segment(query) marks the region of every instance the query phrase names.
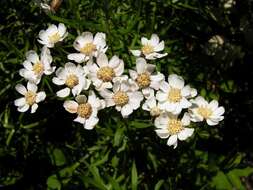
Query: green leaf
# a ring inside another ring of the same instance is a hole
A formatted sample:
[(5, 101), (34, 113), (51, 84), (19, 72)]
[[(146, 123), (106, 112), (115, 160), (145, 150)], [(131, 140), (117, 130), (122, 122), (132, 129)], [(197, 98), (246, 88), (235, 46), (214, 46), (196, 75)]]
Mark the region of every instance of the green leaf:
[(138, 176), (136, 166), (134, 161), (133, 163), (131, 173), (131, 184), (132, 190), (137, 190), (138, 180)]
[(61, 188), (61, 184), (57, 178), (57, 176), (55, 175), (50, 176), (47, 180), (47, 183), (48, 189), (53, 190), (55, 189), (60, 190)]
[(66, 163), (66, 159), (64, 154), (63, 153), (60, 149), (57, 148), (53, 150), (53, 156), (54, 162), (56, 166), (61, 166), (65, 164)]
[(159, 180), (156, 184), (155, 186), (155, 190), (159, 190), (164, 182), (164, 180)]
[(225, 174), (221, 171), (219, 171), (215, 177), (214, 177), (212, 181), (212, 185), (216, 187), (216, 189), (224, 190), (227, 189), (233, 189), (232, 185), (231, 184), (228, 180)]

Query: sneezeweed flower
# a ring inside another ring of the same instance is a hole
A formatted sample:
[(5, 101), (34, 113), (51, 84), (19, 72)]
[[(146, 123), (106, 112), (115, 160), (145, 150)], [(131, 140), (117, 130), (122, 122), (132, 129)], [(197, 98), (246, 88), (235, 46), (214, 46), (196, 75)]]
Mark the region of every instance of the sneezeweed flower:
[(151, 38), (150, 40), (144, 37), (141, 38), (141, 44), (142, 46), (140, 50), (130, 50), (133, 55), (138, 57), (143, 56), (146, 58), (144, 59), (153, 60), (159, 58), (161, 58), (167, 55), (167, 53), (161, 54), (162, 53), (157, 53), (159, 52), (163, 50), (164, 50), (164, 41), (159, 42), (159, 38), (157, 34), (152, 34)]
[(117, 56), (113, 56), (109, 62), (107, 57), (104, 53), (100, 53), (102, 54), (98, 55), (96, 63), (93, 64), (89, 66), (88, 65), (90, 73), (89, 75), (93, 83), (93, 85), (97, 88), (95, 89), (99, 91), (106, 88), (112, 88), (112, 82), (115, 77), (118, 77), (122, 75), (124, 71), (124, 64), (123, 60), (119, 59)]
[(225, 111), (224, 107), (220, 106), (219, 108), (218, 103), (216, 100), (212, 100), (210, 103), (200, 96), (199, 96), (193, 100), (192, 101), (193, 105), (192, 106), (189, 110), (189, 112), (191, 116), (191, 120), (194, 122), (199, 122), (205, 120), (206, 120), (207, 124), (211, 126), (217, 125), (218, 123), (224, 119), (224, 117), (223, 115)]
[(160, 90), (157, 92), (156, 97), (159, 103), (162, 110), (175, 114), (179, 114), (182, 110), (182, 109), (189, 108), (192, 104), (188, 99), (193, 97), (197, 95), (197, 91), (189, 86), (190, 85), (185, 85), (183, 78), (177, 75), (173, 74), (168, 76), (168, 82), (163, 81), (160, 86)]
[(176, 148), (178, 143), (178, 139), (182, 141), (186, 140), (188, 138), (193, 135), (194, 129), (185, 127), (190, 125), (190, 117), (188, 113), (185, 113), (182, 119), (178, 119), (178, 117), (179, 116), (166, 113), (164, 113), (155, 119), (155, 127), (157, 128), (155, 131), (159, 137), (163, 139), (167, 139), (168, 137), (167, 145)]
[(38, 88), (37, 88), (36, 84), (29, 82), (27, 84), (27, 88), (24, 86), (20, 84), (17, 84), (15, 88), (18, 92), (24, 96), (20, 98), (15, 100), (14, 103), (18, 108), (16, 109), (20, 112), (26, 112), (31, 106), (31, 113), (33, 113), (37, 110), (38, 106), (38, 103), (42, 101), (46, 98), (46, 95), (44, 91), (38, 92), (37, 91)]
[(97, 98), (94, 92), (90, 90), (88, 98), (84, 95), (79, 95), (74, 99), (77, 101), (69, 100), (65, 101), (64, 103), (64, 107), (68, 112), (77, 114), (77, 118), (73, 120), (82, 124), (83, 124), (84, 128), (88, 130), (90, 130), (94, 128), (97, 123), (98, 123), (99, 119), (97, 116), (97, 114), (99, 110), (104, 108), (106, 106), (105, 105), (104, 101)]
[(132, 112), (140, 107), (140, 104), (143, 99), (143, 96), (141, 92), (137, 91), (132, 91), (131, 87), (128, 82), (128, 80), (125, 80), (121, 82), (115, 82), (113, 86), (113, 91), (106, 89), (99, 91), (100, 95), (104, 98), (107, 107), (115, 106), (116, 110), (120, 112), (124, 118), (128, 117)]
[(65, 64), (64, 68), (62, 67), (58, 68), (56, 72), (56, 77), (53, 78), (53, 83), (57, 85), (63, 85), (67, 86), (63, 89), (57, 92), (57, 96), (60, 97), (67, 97), (70, 93), (71, 91), (74, 96), (75, 96), (80, 94), (82, 90), (87, 90), (89, 87), (91, 82), (90, 80), (86, 78), (87, 74), (87, 73), (83, 67), (79, 65), (77, 66), (74, 64), (70, 62), (69, 62)]
[(137, 84), (139, 88), (140, 89), (141, 89), (144, 96), (144, 97), (148, 98), (153, 95), (154, 95), (154, 90), (158, 90), (162, 81), (164, 80), (164, 75), (160, 73), (155, 74), (154, 71), (156, 67), (155, 65), (151, 64), (147, 64), (146, 60), (143, 58), (138, 58), (136, 61), (136, 70), (129, 70), (129, 73), (131, 77)]
[(76, 50), (80, 52), (81, 53), (77, 53), (69, 54), (68, 57), (69, 60), (73, 60), (78, 63), (81, 63), (89, 60), (93, 58), (91, 57), (96, 57), (101, 53), (105, 53), (107, 49), (106, 42), (106, 35), (103, 33), (96, 33), (96, 34), (93, 38), (93, 34), (90, 32), (83, 32), (81, 35), (76, 38), (73, 45)]
[(38, 42), (42, 44), (47, 46), (48, 48), (52, 48), (58, 42), (60, 42), (64, 40), (68, 34), (68, 33), (64, 24), (60, 23), (59, 23), (57, 28), (57, 26), (53, 24), (48, 27), (49, 28), (45, 30), (41, 30), (39, 33), (39, 37)]
[(52, 57), (49, 50), (46, 46), (44, 46), (41, 51), (41, 54), (39, 58), (38, 54), (34, 51), (32, 50), (27, 52), (26, 55), (26, 59), (23, 63), (24, 68), (22, 69), (20, 69), (19, 74), (26, 79), (34, 83), (38, 84), (40, 81), (43, 74), (48, 75), (52, 74), (55, 70), (55, 69), (56, 68), (51, 66), (52, 61)]
[(157, 102), (156, 98), (154, 96), (148, 99), (146, 99), (146, 100), (142, 106), (142, 109), (148, 111), (149, 111), (150, 115), (154, 117), (158, 117), (162, 112), (161, 108), (160, 110), (160, 106)]

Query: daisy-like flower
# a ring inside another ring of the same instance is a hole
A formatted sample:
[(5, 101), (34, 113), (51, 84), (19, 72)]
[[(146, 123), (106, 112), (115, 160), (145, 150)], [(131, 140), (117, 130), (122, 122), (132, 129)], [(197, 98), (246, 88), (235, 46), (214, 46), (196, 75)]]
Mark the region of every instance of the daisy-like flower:
[(154, 96), (148, 99), (146, 99), (146, 100), (142, 106), (142, 109), (148, 111), (149, 111), (151, 116), (155, 117), (159, 116), (162, 112), (161, 108), (160, 110), (160, 106), (157, 102), (156, 98)]
[(84, 125), (84, 128), (89, 130), (93, 129), (98, 122), (99, 120), (97, 116), (98, 110), (102, 109), (106, 106), (105, 105), (104, 101), (97, 98), (94, 92), (90, 90), (88, 98), (84, 95), (78, 95), (75, 100), (77, 101), (68, 100), (64, 102), (64, 107), (68, 112), (77, 114), (77, 118), (73, 120), (76, 122), (78, 122)]
[(24, 86), (20, 84), (17, 84), (15, 88), (18, 92), (24, 96), (20, 98), (15, 100), (14, 103), (18, 108), (16, 109), (20, 112), (26, 112), (31, 106), (31, 113), (33, 113), (37, 110), (38, 106), (37, 102), (38, 103), (42, 101), (46, 98), (46, 95), (44, 91), (38, 92), (37, 91), (38, 88), (37, 87), (34, 83), (28, 82), (27, 84), (27, 88)]
[(51, 66), (52, 61), (52, 57), (49, 50), (45, 45), (42, 49), (40, 57), (38, 55), (35, 51), (32, 50), (27, 52), (26, 55), (26, 59), (23, 63), (24, 68), (22, 69), (20, 69), (19, 74), (26, 79), (34, 83), (38, 84), (40, 81), (43, 74), (48, 75), (52, 74), (55, 70), (55, 69), (56, 68)]
[(164, 50), (164, 41), (159, 42), (159, 38), (157, 34), (152, 34), (152, 35), (150, 40), (144, 37), (141, 38), (141, 46), (142, 44), (141, 50), (130, 50), (133, 55), (139, 57), (143, 55), (146, 59), (151, 60), (158, 59), (156, 58), (161, 58), (167, 55), (167, 53), (161, 54), (162, 53), (157, 53), (159, 52), (163, 50)]
[(82, 90), (86, 90), (89, 88), (90, 84), (91, 83), (89, 79), (86, 78), (87, 72), (83, 67), (79, 65), (77, 66), (74, 64), (69, 62), (65, 64), (64, 68), (62, 67), (58, 68), (56, 72), (56, 77), (53, 78), (53, 83), (57, 85), (63, 85), (67, 86), (63, 89), (57, 92), (57, 96), (60, 97), (66, 97), (70, 94), (70, 90), (74, 96), (78, 95), (80, 94)]
[(97, 62), (89, 66), (90, 74), (91, 79), (94, 85), (98, 91), (99, 91), (106, 88), (112, 88), (112, 82), (115, 77), (117, 77), (121, 76), (124, 70), (124, 64), (123, 60), (119, 59), (117, 56), (113, 56), (109, 62), (107, 56), (103, 53), (97, 57)]
[(81, 35), (76, 38), (73, 45), (76, 50), (80, 52), (81, 53), (76, 53), (70, 54), (68, 55), (68, 59), (73, 60), (78, 63), (81, 63), (89, 60), (93, 57), (97, 57), (99, 53), (105, 53), (107, 49), (106, 42), (106, 35), (103, 33), (96, 33), (96, 34), (93, 38), (93, 34), (90, 32), (83, 32)]
[(113, 91), (106, 89), (99, 91), (100, 95), (105, 99), (106, 105), (107, 107), (114, 106), (115, 106), (116, 110), (120, 112), (124, 118), (128, 117), (132, 112), (140, 107), (140, 104), (143, 99), (143, 96), (141, 92), (137, 91), (132, 91), (131, 87), (128, 82), (128, 80), (124, 80), (126, 81), (119, 82), (115, 82), (113, 86)]
[(137, 84), (139, 88), (140, 89), (141, 89), (143, 94), (145, 98), (149, 98), (150, 96), (154, 95), (154, 90), (158, 90), (162, 81), (164, 80), (164, 75), (160, 73), (154, 74), (154, 69), (155, 71), (156, 66), (152, 64), (147, 64), (146, 60), (143, 58), (138, 58), (136, 61), (136, 70), (129, 70), (129, 73), (131, 77)]
[(187, 127), (190, 123), (190, 117), (188, 113), (185, 113), (182, 119), (178, 119), (177, 115), (167, 114), (169, 113), (164, 113), (155, 119), (155, 127), (157, 128), (155, 131), (159, 137), (163, 139), (167, 139), (168, 137), (167, 145), (171, 146), (175, 146), (173, 147), (176, 148), (178, 143), (177, 140), (178, 139), (182, 141), (186, 140), (189, 137), (193, 135), (194, 129), (192, 128), (187, 128), (186, 125)]
[(42, 44), (47, 46), (49, 48), (53, 48), (56, 43), (64, 40), (64, 39), (68, 34), (68, 33), (64, 24), (60, 23), (59, 23), (57, 28), (57, 26), (53, 24), (49, 26), (46, 30), (41, 30), (39, 33), (39, 37), (38, 42)]
[(175, 114), (179, 114), (182, 110), (182, 109), (189, 108), (192, 104), (188, 99), (193, 97), (197, 95), (197, 90), (192, 88), (188, 85), (184, 86), (184, 82), (183, 78), (177, 75), (173, 74), (168, 76), (168, 82), (163, 81), (160, 86), (160, 90), (156, 93), (156, 98), (160, 104), (162, 110)]
[(220, 106), (219, 108), (218, 103), (216, 100), (212, 100), (210, 103), (206, 101), (203, 97), (199, 96), (193, 100), (192, 101), (193, 105), (189, 110), (191, 116), (191, 120), (194, 122), (199, 122), (205, 120), (206, 120), (207, 124), (211, 126), (217, 125), (218, 123), (224, 119), (224, 117), (223, 115), (225, 111), (224, 107)]

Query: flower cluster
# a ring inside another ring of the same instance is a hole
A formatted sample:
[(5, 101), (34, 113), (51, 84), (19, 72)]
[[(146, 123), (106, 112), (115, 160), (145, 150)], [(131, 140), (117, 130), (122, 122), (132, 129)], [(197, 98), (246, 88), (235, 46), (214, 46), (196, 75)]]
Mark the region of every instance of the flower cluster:
[(190, 122), (198, 122), (206, 120), (208, 125), (216, 125), (223, 119), (224, 107), (219, 107), (217, 101), (213, 100), (209, 103), (202, 97), (197, 95), (197, 90), (185, 84), (184, 80), (180, 75), (172, 74), (166, 77), (156, 69), (155, 65), (148, 62), (168, 55), (162, 52), (165, 47), (164, 41), (160, 41), (159, 37), (155, 34), (152, 34), (151, 39), (141, 38), (141, 46), (139, 50), (131, 50), (131, 52), (136, 58), (135, 68), (130, 69), (126, 72), (123, 60), (116, 55), (109, 58), (106, 54), (108, 47), (106, 43), (106, 34), (102, 33), (93, 34), (89, 32), (84, 32), (75, 39), (73, 46), (76, 51), (66, 56), (70, 60), (61, 67), (52, 66), (53, 60), (49, 48), (53, 48), (55, 44), (61, 42), (67, 37), (68, 33), (64, 24), (57, 25), (50, 25), (48, 29), (40, 31), (38, 42), (43, 45), (40, 57), (35, 51), (31, 50), (26, 53), (26, 59), (23, 63), (24, 68), (20, 69), (19, 73), (23, 78), (27, 80), (27, 88), (20, 84), (16, 85), (16, 90), (24, 96), (18, 99), (14, 102), (20, 112), (26, 112), (31, 105), (31, 113), (34, 113), (38, 107), (38, 103), (42, 101), (46, 98), (46, 93), (42, 91), (37, 93), (39, 83), (44, 75), (55, 75), (52, 79), (53, 83), (61, 88), (55, 94), (61, 98), (69, 97), (63, 104), (65, 110), (72, 114), (76, 114), (74, 121), (83, 124), (84, 128), (90, 130), (94, 128), (99, 121), (97, 114), (101, 110), (110, 107), (114, 107), (121, 114), (123, 118), (126, 118), (139, 108), (149, 112), (150, 116), (154, 118), (155, 131), (158, 136), (163, 139), (168, 139), (167, 144), (176, 148), (179, 140), (184, 141), (194, 133), (194, 128), (190, 127)]

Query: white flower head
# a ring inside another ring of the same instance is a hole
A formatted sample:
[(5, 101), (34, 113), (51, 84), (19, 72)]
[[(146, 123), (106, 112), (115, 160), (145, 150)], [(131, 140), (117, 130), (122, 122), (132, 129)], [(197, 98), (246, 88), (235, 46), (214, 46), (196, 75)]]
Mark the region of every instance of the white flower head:
[(67, 86), (63, 89), (57, 92), (57, 96), (60, 97), (66, 97), (70, 94), (70, 90), (74, 96), (78, 95), (80, 94), (82, 90), (87, 90), (89, 87), (91, 82), (90, 80), (86, 78), (87, 73), (86, 73), (84, 68), (81, 66), (80, 65), (76, 66), (75, 64), (69, 62), (65, 64), (64, 68), (62, 67), (58, 68), (56, 72), (56, 77), (53, 78), (53, 83), (57, 85), (63, 85)]
[(160, 107), (160, 106), (157, 102), (156, 98), (154, 96), (150, 98), (145, 100), (144, 104), (142, 105), (142, 109), (150, 112), (150, 115), (154, 117), (158, 117), (159, 115), (163, 113), (163, 112)]
[(105, 99), (106, 105), (107, 107), (114, 106), (115, 106), (116, 110), (120, 112), (124, 118), (128, 117), (132, 112), (140, 107), (140, 104), (143, 99), (143, 96), (141, 92), (137, 91), (132, 91), (131, 86), (128, 81), (129, 80), (123, 80), (120, 82), (115, 82), (113, 86), (113, 91), (106, 89), (99, 91), (100, 95)]
[(183, 110), (181, 109), (189, 108), (192, 104), (188, 99), (193, 97), (197, 95), (197, 90), (192, 88), (188, 85), (185, 86), (185, 84), (183, 78), (177, 75), (173, 74), (168, 76), (168, 82), (163, 81), (160, 86), (160, 90), (156, 93), (156, 98), (160, 104), (162, 110), (169, 112), (173, 114), (178, 114)]
[(73, 121), (83, 124), (85, 129), (89, 130), (93, 129), (98, 122), (99, 120), (97, 116), (98, 110), (102, 109), (106, 106), (105, 105), (104, 101), (97, 98), (94, 92), (90, 90), (88, 98), (84, 95), (79, 95), (74, 99), (77, 101), (69, 100), (68, 100), (64, 102), (64, 106), (65, 110), (71, 113), (75, 113), (78, 115), (76, 119)]
[(81, 63), (89, 60), (93, 57), (97, 57), (99, 53), (105, 53), (107, 49), (106, 42), (106, 37), (105, 33), (96, 33), (96, 34), (93, 38), (93, 34), (90, 32), (84, 32), (79, 36), (78, 36), (74, 42), (74, 45), (73, 45), (76, 50), (80, 52), (81, 53), (77, 53), (69, 54), (68, 57), (69, 60), (73, 60), (78, 63)]
[(159, 137), (163, 139), (167, 139), (168, 137), (167, 145), (171, 146), (175, 146), (173, 147), (176, 148), (178, 143), (177, 140), (178, 139), (182, 141), (186, 140), (189, 137), (193, 135), (194, 129), (192, 128), (187, 128), (186, 125), (187, 127), (190, 123), (190, 117), (188, 113), (185, 113), (182, 119), (178, 119), (177, 115), (173, 115), (168, 113), (164, 113), (155, 119), (155, 127), (157, 128), (155, 131)]
[(40, 57), (38, 55), (35, 51), (32, 50), (27, 52), (26, 55), (26, 59), (23, 63), (24, 68), (19, 70), (19, 74), (26, 79), (34, 83), (38, 84), (40, 81), (43, 74), (48, 75), (52, 74), (55, 70), (55, 69), (56, 68), (51, 66), (52, 61), (52, 57), (49, 50), (45, 45), (42, 49)]
[(143, 94), (145, 98), (150, 98), (148, 97), (154, 96), (154, 90), (158, 90), (162, 81), (164, 80), (164, 75), (160, 73), (155, 74), (154, 72), (156, 67), (155, 65), (151, 64), (147, 64), (146, 60), (143, 58), (137, 58), (136, 63), (136, 70), (129, 70), (129, 73), (131, 77), (137, 84), (139, 88), (140, 89), (141, 89)]
[(27, 88), (24, 86), (20, 84), (17, 84), (15, 88), (18, 92), (24, 96), (20, 98), (15, 100), (14, 103), (18, 108), (16, 109), (20, 112), (26, 112), (31, 106), (31, 113), (33, 113), (37, 110), (38, 106), (38, 103), (42, 101), (46, 98), (46, 95), (44, 91), (38, 92), (37, 91), (38, 87), (34, 83), (28, 82), (27, 84)]
[(218, 102), (216, 100), (212, 100), (210, 103), (206, 101), (203, 97), (199, 96), (193, 100), (192, 101), (193, 105), (189, 110), (189, 112), (191, 116), (191, 120), (194, 122), (199, 122), (205, 120), (206, 120), (207, 124), (211, 126), (216, 125), (221, 121), (225, 118), (224, 117), (223, 115), (225, 111), (224, 107), (220, 106), (219, 108)]
[(115, 77), (119, 77), (123, 74), (124, 70), (124, 64), (123, 60), (119, 59), (117, 56), (113, 56), (108, 62), (108, 60), (107, 56), (103, 53), (102, 53), (98, 55), (96, 63), (89, 65), (90, 76), (94, 86), (97, 88), (95, 89), (99, 91), (106, 88), (112, 88), (112, 82)]
[(159, 38), (157, 34), (152, 34), (150, 40), (144, 37), (141, 38), (141, 46), (142, 44), (141, 50), (130, 50), (133, 55), (139, 57), (143, 55), (146, 58), (144, 59), (153, 60), (159, 58), (161, 58), (167, 55), (167, 53), (161, 54), (162, 53), (157, 53), (159, 52), (163, 50), (164, 50), (164, 41), (159, 42)]
[(38, 42), (42, 44), (47, 46), (49, 48), (53, 48), (56, 43), (64, 40), (68, 34), (67, 30), (64, 24), (60, 23), (59, 22), (58, 27), (56, 25), (52, 24), (45, 30), (41, 30), (39, 33), (39, 37)]

